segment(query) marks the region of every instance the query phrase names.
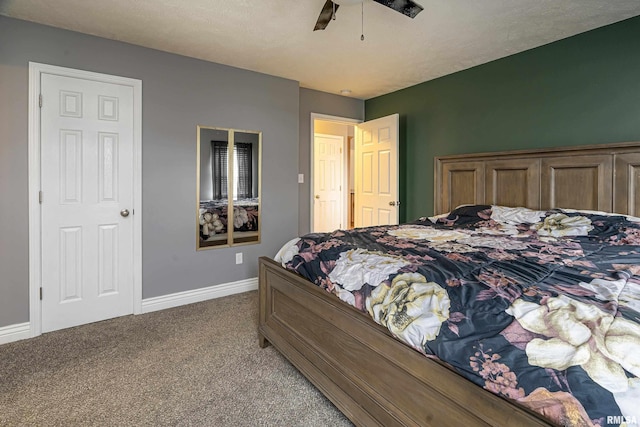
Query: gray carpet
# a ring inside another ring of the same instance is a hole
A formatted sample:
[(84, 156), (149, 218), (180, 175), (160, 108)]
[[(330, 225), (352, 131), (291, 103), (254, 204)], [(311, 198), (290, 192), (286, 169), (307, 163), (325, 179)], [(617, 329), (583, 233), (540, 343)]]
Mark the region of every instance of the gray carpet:
[(350, 422), (272, 347), (260, 349), (257, 342), (257, 292), (254, 291), (153, 313), (119, 318), (46, 334), (39, 337), (0, 346), (0, 426), (7, 426), (142, 426), (146, 425), (197, 426), (350, 426)]

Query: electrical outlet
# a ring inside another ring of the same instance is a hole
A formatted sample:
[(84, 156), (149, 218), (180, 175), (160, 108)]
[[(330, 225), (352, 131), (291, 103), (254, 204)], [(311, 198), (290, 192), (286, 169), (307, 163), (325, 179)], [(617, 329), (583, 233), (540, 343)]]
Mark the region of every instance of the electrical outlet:
[(241, 253), (236, 253), (236, 264), (242, 264), (243, 262), (243, 253), (239, 252)]

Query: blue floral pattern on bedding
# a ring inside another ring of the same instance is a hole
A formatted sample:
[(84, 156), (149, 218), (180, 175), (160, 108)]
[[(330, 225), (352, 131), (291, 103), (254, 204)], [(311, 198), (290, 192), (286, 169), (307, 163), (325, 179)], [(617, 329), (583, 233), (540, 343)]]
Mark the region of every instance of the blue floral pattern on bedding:
[(463, 376), (492, 392), (538, 412), (557, 425), (588, 426), (609, 426), (640, 419), (640, 219), (603, 213), (566, 210), (535, 211), (523, 208), (477, 205), (456, 209), (446, 216), (395, 226), (383, 226), (305, 235), (281, 250), (278, 258), (287, 269), (294, 271), (372, 317), (377, 322), (387, 327), (394, 336), (426, 355), (439, 358)]

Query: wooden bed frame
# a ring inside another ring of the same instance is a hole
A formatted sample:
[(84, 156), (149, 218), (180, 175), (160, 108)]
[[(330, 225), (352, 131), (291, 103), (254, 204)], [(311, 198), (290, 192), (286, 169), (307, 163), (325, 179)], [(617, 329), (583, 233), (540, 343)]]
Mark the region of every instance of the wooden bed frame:
[[(436, 360), (428, 358), (392, 337), (387, 330), (362, 313), (298, 275), (286, 270), (273, 260), (262, 256), (259, 261), (259, 334), (261, 347), (272, 344), (357, 426), (550, 426), (549, 422), (530, 410), (482, 389)], [(436, 159), (436, 211), (440, 212), (450, 209), (452, 204), (479, 203), (527, 206), (532, 208), (569, 207), (580, 199), (580, 209), (615, 210), (619, 213), (637, 215), (640, 202), (640, 148), (640, 142), (585, 147), (449, 156)]]

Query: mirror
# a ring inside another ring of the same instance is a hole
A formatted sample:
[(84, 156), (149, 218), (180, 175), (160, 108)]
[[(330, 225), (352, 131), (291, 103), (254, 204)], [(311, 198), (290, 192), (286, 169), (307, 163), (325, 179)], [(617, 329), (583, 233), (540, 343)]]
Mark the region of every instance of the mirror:
[(197, 168), (198, 172), (197, 183), (197, 250), (202, 249), (243, 244), (258, 243), (260, 239), (260, 216), (261, 132), (197, 126)]

